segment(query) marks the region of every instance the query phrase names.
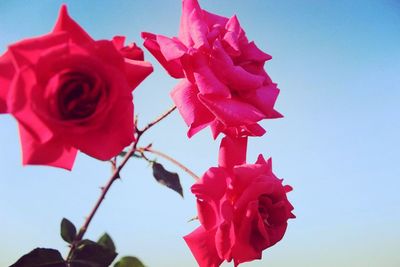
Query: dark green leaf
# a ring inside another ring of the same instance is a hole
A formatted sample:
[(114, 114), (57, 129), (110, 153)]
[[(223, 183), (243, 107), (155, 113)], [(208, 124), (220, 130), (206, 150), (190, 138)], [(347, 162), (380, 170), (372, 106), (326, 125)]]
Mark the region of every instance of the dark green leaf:
[(152, 167), (153, 171), (153, 175), (158, 182), (164, 185), (180, 194), (183, 198), (183, 192), (182, 187), (180, 183), (179, 177), (177, 173), (170, 172), (164, 169), (164, 167), (160, 164), (156, 162), (153, 162)]
[(65, 218), (63, 218), (61, 222), (61, 235), (62, 239), (68, 243), (72, 243), (74, 239), (76, 236), (76, 229), (72, 222)]
[(127, 256), (122, 258), (113, 266), (116, 267), (145, 267), (145, 266), (138, 258), (130, 256)]
[(97, 242), (99, 244), (110, 250), (115, 252), (116, 250), (114, 243), (111, 237), (106, 233), (104, 233)]
[(125, 151), (121, 151), (118, 155), (118, 156), (123, 157), (128, 153)]
[(20, 258), (17, 262), (9, 267), (66, 267), (66, 264), (61, 255), (59, 251), (52, 249), (40, 248), (36, 248), (29, 253)]
[(83, 240), (78, 243), (76, 249), (71, 257), (72, 267), (108, 267), (118, 254), (116, 252), (102, 245), (90, 240)]

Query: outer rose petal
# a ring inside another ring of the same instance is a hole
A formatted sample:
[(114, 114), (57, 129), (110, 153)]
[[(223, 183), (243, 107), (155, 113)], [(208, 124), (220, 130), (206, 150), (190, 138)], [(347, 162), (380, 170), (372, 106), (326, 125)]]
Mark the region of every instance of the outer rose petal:
[(132, 90), (133, 90), (149, 75), (153, 72), (153, 68), (151, 64), (149, 63), (150, 62), (127, 59), (126, 57), (125, 62), (125, 70), (127, 75), (129, 85), (131, 89)]
[(211, 28), (215, 25), (224, 25), (227, 23), (228, 19), (228, 18), (215, 14), (211, 13), (206, 10), (201, 10), (203, 11), (203, 15), (206, 22), (209, 28)]
[(267, 54), (258, 48), (254, 42), (252, 41), (253, 42), (249, 42), (246, 46), (242, 47), (241, 51), (240, 60), (243, 61), (249, 61), (264, 62), (273, 58), (268, 54)]
[(72, 40), (77, 43), (94, 42), (94, 41), (68, 14), (67, 7), (64, 3), (60, 10), (58, 19), (55, 26), (53, 30), (53, 32), (62, 32), (64, 31), (69, 33)]
[(248, 102), (252, 104), (265, 114), (268, 118), (279, 118), (283, 116), (278, 112), (274, 110), (274, 106), (280, 91), (276, 86), (276, 84), (270, 84), (272, 85), (265, 86), (258, 88), (254, 91), (253, 91), (244, 97)]
[(66, 147), (63, 142), (63, 140), (52, 139), (44, 143), (40, 143), (22, 124), (19, 124), (19, 129), (22, 149), (23, 155), (23, 164), (38, 165), (48, 165), (63, 168), (71, 171), (77, 152), (77, 150), (71, 147)]
[(186, 123), (190, 128), (188, 132), (188, 136), (190, 137), (205, 127), (210, 124), (215, 117), (209, 112), (197, 98), (198, 91), (188, 80), (184, 79), (175, 87), (171, 93), (171, 96), (174, 102), (183, 118)]
[(193, 47), (197, 49), (203, 48), (203, 47), (207, 49), (209, 46), (207, 38), (208, 29), (206, 24), (204, 21), (202, 14), (202, 10), (196, 9), (194, 9), (189, 16), (190, 30), (190, 35), (193, 42)]
[(0, 113), (6, 113), (7, 111), (7, 97), (11, 81), (15, 73), (15, 69), (12, 63), (12, 61), (10, 53), (8, 51), (0, 57)]
[(179, 39), (188, 47), (190, 47), (194, 45), (194, 43), (192, 39), (191, 33), (190, 16), (194, 10), (201, 11), (201, 9), (199, 5), (197, 0), (183, 0), (182, 3), (182, 14), (180, 24), (179, 35)]
[(260, 111), (251, 105), (234, 99), (229, 99), (215, 96), (211, 95), (203, 95), (199, 94), (198, 96), (200, 101), (223, 123), (228, 126), (239, 126), (249, 124), (253, 124), (266, 117)]
[(220, 259), (217, 252), (215, 244), (215, 240), (216, 230), (207, 231), (201, 226), (194, 231), (190, 234), (184, 237), (184, 239), (189, 247), (191, 251), (198, 263), (200, 267), (218, 267), (223, 261), (223, 259)]
[(227, 136), (222, 139), (220, 147), (218, 161), (219, 159), (219, 166), (224, 168), (231, 169), (236, 165), (240, 165), (245, 164), (246, 160), (247, 144), (247, 137), (243, 138), (232, 138)]
[(30, 103), (30, 99), (34, 97), (32, 93), (32, 89), (35, 85), (34, 73), (26, 68), (22, 71), (18, 71), (15, 76), (9, 90), (7, 98), (7, 102), (8, 112), (12, 113), (15, 118), (17, 119), (19, 124), (23, 124), (25, 127), (25, 129), (29, 129), (31, 135), (35, 137), (40, 143), (44, 143), (48, 141), (53, 138), (53, 133), (47, 125), (32, 111), (32, 103)]
[(242, 34), (242, 30), (239, 22), (236, 16), (236, 15), (232, 17), (231, 17), (226, 24), (225, 27), (227, 31), (223, 39), (225, 42), (229, 44), (231, 48), (235, 51), (235, 54), (239, 55), (240, 53), (239, 35)]
[(46, 35), (40, 37), (23, 40), (14, 44), (9, 47), (9, 51), (15, 68), (20, 69), (27, 66), (31, 66), (37, 63), (41, 57), (43, 52), (49, 49), (54, 49), (55, 47), (64, 46), (68, 43), (69, 37), (67, 33), (61, 32), (62, 33), (57, 33)]
[(210, 168), (203, 176), (200, 180), (193, 185), (191, 189), (193, 194), (195, 194), (197, 198), (209, 201), (219, 202), (222, 198), (226, 191), (227, 185), (226, 179), (229, 175), (224, 169), (220, 168)]
[(156, 40), (157, 42), (160, 47), (161, 52), (167, 61), (178, 59), (184, 55), (186, 53), (187, 49), (179, 40), (180, 39), (173, 38), (175, 39), (171, 39), (167, 37), (160, 35), (156, 35)]
[(144, 45), (149, 51), (159, 62), (172, 77), (177, 78), (183, 78), (184, 76), (181, 64), (178, 60), (167, 61), (162, 53), (161, 54), (160, 46), (157, 42), (156, 37), (156, 35), (150, 33), (144, 32), (142, 32), (142, 38), (145, 39), (144, 44)]
[(129, 46), (125, 46), (124, 43), (126, 38), (123, 36), (114, 36), (112, 40), (113, 43), (117, 49), (123, 56), (124, 57), (129, 59), (143, 61), (144, 59), (144, 54), (142, 50), (134, 43), (130, 44)]

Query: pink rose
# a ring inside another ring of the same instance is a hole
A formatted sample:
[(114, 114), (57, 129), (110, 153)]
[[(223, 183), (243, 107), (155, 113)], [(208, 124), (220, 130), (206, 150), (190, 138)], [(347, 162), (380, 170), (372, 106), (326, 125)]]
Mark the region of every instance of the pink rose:
[(164, 67), (172, 77), (182, 78), (181, 82), (172, 90), (171, 95), (179, 111), (189, 128), (188, 134), (189, 138), (205, 127), (210, 126), (215, 139), (222, 132), (234, 137), (249, 136), (261, 136), (266, 132), (258, 123), (261, 119), (282, 117), (279, 113), (273, 109), (279, 90), (264, 70), (264, 63), (272, 57), (261, 51), (253, 42), (249, 42), (235, 15), (229, 19), (202, 10), (196, 0), (183, 0), (183, 8), (180, 27), (179, 37), (170, 38), (145, 32), (141, 34), (145, 40), (144, 45)]
[(261, 154), (255, 164), (245, 164), (246, 138), (232, 139), (225, 137), (221, 145), (219, 167), (209, 169), (199, 181), (191, 187), (197, 199), (198, 216), (201, 226), (184, 238), (191, 250), (200, 267), (217, 267), (226, 259), (229, 263), (233, 258), (235, 266), (241, 263), (261, 258), (263, 250), (273, 245), (283, 238), (287, 225), (287, 220), (296, 217), (292, 214), (293, 206), (289, 203), (286, 194), (293, 189), (287, 185), (282, 185), (282, 180), (277, 178), (273, 173), (271, 160), (265, 161)]
[(0, 58), (0, 113), (11, 113), (18, 122), (23, 155), (23, 164), (39, 164), (71, 169), (78, 150), (98, 159), (107, 160), (116, 155), (134, 140), (133, 104), (132, 90), (152, 72), (152, 66), (143, 60), (142, 51), (135, 46), (124, 47), (124, 37), (115, 37), (112, 42), (105, 40), (95, 41), (74, 21), (68, 15), (66, 6), (62, 6), (54, 31), (44, 36), (24, 40), (9, 46), (8, 50)]

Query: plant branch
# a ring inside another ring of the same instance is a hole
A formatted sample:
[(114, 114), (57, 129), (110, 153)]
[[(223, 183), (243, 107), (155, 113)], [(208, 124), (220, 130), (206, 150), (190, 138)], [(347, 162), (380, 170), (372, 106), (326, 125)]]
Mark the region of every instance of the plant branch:
[(156, 119), (152, 122), (145, 126), (142, 130), (138, 130), (138, 135), (139, 133), (143, 133), (145, 132), (156, 124), (162, 120), (170, 114), (176, 109), (176, 106), (174, 104), (171, 108), (161, 115)]
[(196, 181), (200, 179), (200, 177), (199, 177), (188, 168), (181, 163), (176, 160), (168, 155), (165, 154), (165, 153), (155, 150), (149, 146), (148, 147), (140, 148), (136, 149), (141, 153), (145, 152), (143, 151), (149, 152), (164, 158), (165, 159), (171, 162), (179, 167), (195, 179)]
[[(173, 106), (153, 121), (148, 124), (141, 130), (137, 129), (136, 134), (136, 140), (131, 144), (130, 148), (124, 156), (120, 164), (117, 167), (116, 161), (116, 157), (111, 160), (112, 169), (112, 173), (107, 182), (105, 186), (101, 188), (101, 193), (89, 215), (86, 219), (83, 225), (80, 229), (72, 244), (67, 258), (67, 262), (70, 262), (72, 256), (75, 249), (77, 245), (83, 238), (93, 218), (108, 192), (114, 182), (120, 178), (120, 172), (130, 158), (134, 155), (135, 151), (138, 151), (137, 147), (140, 139), (143, 134), (156, 124), (165, 118), (175, 110), (177, 106)], [(137, 119), (134, 120), (137, 121)]]

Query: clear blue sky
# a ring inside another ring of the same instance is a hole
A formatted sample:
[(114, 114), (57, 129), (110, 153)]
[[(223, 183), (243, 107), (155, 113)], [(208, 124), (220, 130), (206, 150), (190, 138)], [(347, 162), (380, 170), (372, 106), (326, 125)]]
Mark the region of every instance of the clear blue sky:
[[(263, 138), (249, 140), (249, 161), (254, 161), (259, 153), (273, 157), (275, 173), (295, 188), (289, 197), (295, 208), (296, 219), (291, 221), (284, 240), (263, 254), (265, 259), (242, 266), (301, 267), (400, 267), (400, 197), (398, 191), (400, 184), (400, 110), (400, 2), (396, 0), (333, 1), (199, 0), (204, 9), (227, 16), (237, 15), (248, 36), (274, 58), (267, 65), (267, 70), (282, 90), (276, 107), (286, 118), (262, 123), (269, 131)], [(58, 236), (60, 219), (65, 216), (80, 226), (99, 193), (99, 186), (105, 183), (110, 171), (108, 164), (96, 161), (82, 154), (78, 156), (73, 172), (43, 167), (21, 167), (19, 140), (15, 120), (7, 115), (1, 115), (0, 123), (0, 266), (8, 266), (21, 255), (36, 247), (55, 247), (66, 253), (67, 248)], [(180, 171), (186, 200), (181, 200), (178, 195), (158, 185), (153, 179), (147, 163), (135, 160), (122, 173), (123, 181), (115, 184), (86, 236), (95, 239), (106, 231), (113, 237), (120, 253), (138, 255), (148, 266), (183, 267), (197, 266), (181, 237), (197, 227), (197, 222), (187, 223), (195, 214), (195, 202), (189, 191), (192, 179)], [(95, 38), (110, 38), (116, 34), (122, 34), (141, 45), (140, 31), (148, 31), (172, 36), (177, 33), (180, 14), (180, 0), (122, 1), (75, 1), (66, 1), (71, 15)], [(216, 164), (219, 141), (213, 141), (207, 129), (188, 141), (186, 137), (186, 127), (179, 115), (175, 114), (149, 132), (143, 141), (154, 143), (154, 147), (175, 157), (199, 174)], [(53, 27), (61, 1), (8, 1), (0, 1), (0, 48), (3, 52), (8, 44), (27, 37), (47, 33)], [(135, 92), (135, 106), (141, 126), (172, 105), (168, 93), (177, 82), (169, 77), (147, 52), (147, 59), (155, 65), (155, 72)], [(173, 166), (165, 164), (169, 169), (179, 171)]]

